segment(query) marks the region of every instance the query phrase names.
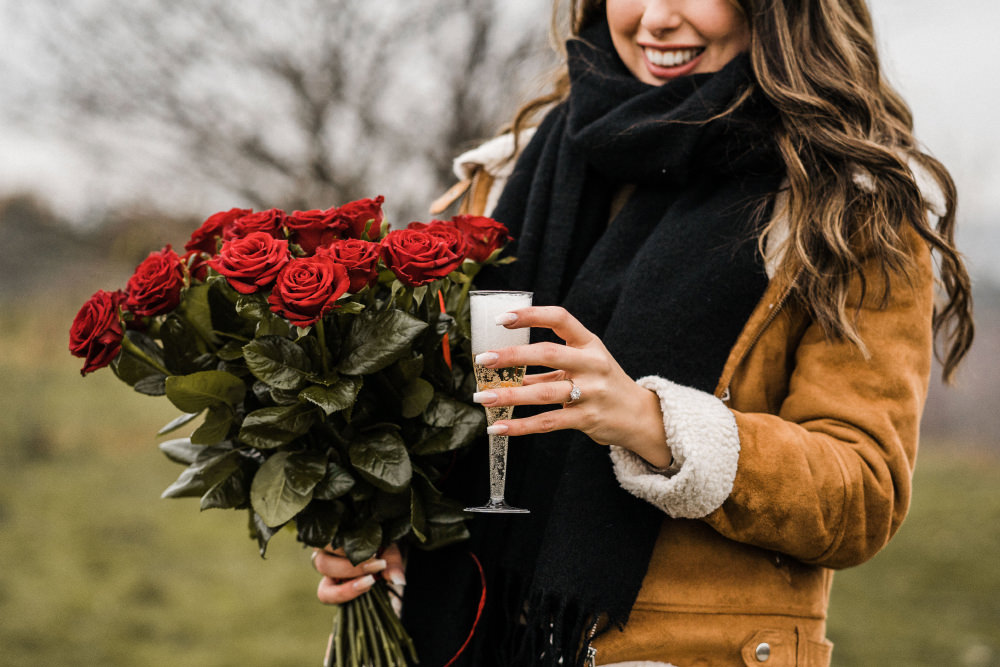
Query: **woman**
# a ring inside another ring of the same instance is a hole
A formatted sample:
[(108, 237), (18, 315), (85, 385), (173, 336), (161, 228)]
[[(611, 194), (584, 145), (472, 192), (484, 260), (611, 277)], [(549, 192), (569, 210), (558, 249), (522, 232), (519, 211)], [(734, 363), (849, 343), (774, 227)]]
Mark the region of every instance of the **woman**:
[[(882, 79), (864, 0), (583, 0), (572, 5), (566, 65), (551, 94), (527, 105), (515, 120), (512, 134), (459, 159), (472, 178), (465, 209), (492, 215), (512, 227), (517, 268), (484, 277), (487, 286), (534, 290), (538, 306), (508, 314), (504, 327), (534, 327), (540, 343), (481, 354), (480, 364), (544, 367), (520, 388), (477, 393), (483, 405), (535, 406), (491, 427), (513, 436), (507, 497), (531, 516), (472, 521), (473, 540), (441, 553), (410, 553), (404, 618), (427, 665), (448, 663), (474, 624), (482, 584), (469, 552), (483, 564), (486, 599), (470, 643), (453, 665), (657, 665), (830, 664), (824, 622), (833, 570), (865, 562), (886, 545), (906, 514), (935, 333), (942, 339), (944, 375), (949, 379), (972, 341), (969, 280), (953, 245), (954, 187), (945, 169), (916, 146), (909, 111)], [(364, 589), (370, 579), (332, 580), (362, 574), (337, 556), (321, 551), (314, 561), (324, 577), (319, 599), (340, 603)], [(449, 479), (454, 493), (480, 499), (486, 465), (470, 456)], [(938, 253), (944, 305), (935, 312), (931, 250)], [(366, 567), (402, 576), (396, 550)], [(529, 117), (548, 110), (529, 141)], [(502, 160), (512, 142), (521, 150), (516, 163)]]

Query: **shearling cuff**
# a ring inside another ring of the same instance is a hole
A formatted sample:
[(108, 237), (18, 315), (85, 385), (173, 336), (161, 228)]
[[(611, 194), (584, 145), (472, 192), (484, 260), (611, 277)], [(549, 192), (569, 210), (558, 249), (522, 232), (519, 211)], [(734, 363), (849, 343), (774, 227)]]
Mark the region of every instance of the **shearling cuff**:
[(682, 386), (657, 376), (649, 376), (637, 380), (639, 385), (655, 392), (660, 400), (666, 437), (678, 471), (668, 477), (649, 465), (645, 460), (628, 450), (612, 445), (611, 456), (619, 483), (626, 491), (656, 506), (673, 518), (702, 518), (720, 507), (731, 492), (737, 469), (740, 447), (738, 431), (733, 414), (719, 399), (708, 393)]

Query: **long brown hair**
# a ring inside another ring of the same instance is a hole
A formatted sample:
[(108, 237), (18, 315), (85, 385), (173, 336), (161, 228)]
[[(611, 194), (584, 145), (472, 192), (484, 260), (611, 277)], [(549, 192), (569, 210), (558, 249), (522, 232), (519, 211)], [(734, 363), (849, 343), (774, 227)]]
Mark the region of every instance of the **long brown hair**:
[[(795, 276), (797, 291), (829, 338), (846, 338), (865, 351), (846, 298), (852, 280), (860, 279), (863, 298), (866, 287), (862, 264), (881, 266), (881, 304), (887, 304), (892, 275), (908, 275), (913, 263), (902, 234), (903, 222), (910, 224), (938, 255), (939, 278), (946, 299), (935, 310), (933, 325), (935, 336), (944, 348), (940, 355), (945, 380), (949, 382), (973, 340), (971, 283), (954, 241), (956, 191), (952, 178), (942, 164), (921, 150), (913, 136), (913, 119), (907, 105), (882, 77), (871, 18), (864, 0), (731, 0), (746, 16), (751, 32), (750, 55), (757, 84), (779, 113), (780, 121), (775, 138), (787, 171), (788, 188), (783, 218), (790, 231), (781, 269), (787, 281)], [(561, 0), (556, 0), (553, 13), (553, 33), (576, 35), (604, 11), (604, 0), (570, 0), (564, 12)], [(550, 92), (521, 106), (509, 128), (516, 133), (531, 124), (539, 112), (566, 98), (570, 88), (565, 64), (557, 71)], [(944, 205), (934, 216), (914, 173), (919, 170), (936, 184)], [(761, 238), (761, 244), (780, 217), (775, 216)]]

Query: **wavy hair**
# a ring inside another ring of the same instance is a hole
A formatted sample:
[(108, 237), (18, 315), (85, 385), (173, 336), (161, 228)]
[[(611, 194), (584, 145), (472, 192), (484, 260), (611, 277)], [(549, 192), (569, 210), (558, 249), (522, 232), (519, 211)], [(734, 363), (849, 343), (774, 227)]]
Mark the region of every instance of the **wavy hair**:
[[(973, 340), (971, 283), (954, 241), (956, 190), (951, 176), (941, 163), (920, 149), (913, 135), (913, 118), (906, 104), (882, 76), (870, 14), (864, 0), (729, 0), (745, 14), (751, 32), (750, 55), (757, 84), (781, 117), (774, 137), (788, 174), (782, 216), (775, 216), (761, 237), (761, 245), (781, 217), (789, 230), (781, 271), (785, 280), (794, 280), (798, 293), (828, 337), (848, 339), (866, 352), (846, 298), (852, 281), (860, 278), (863, 304), (868, 287), (862, 268), (866, 263), (881, 267), (881, 305), (888, 303), (892, 275), (908, 276), (913, 264), (902, 234), (904, 223), (912, 226), (938, 256), (938, 272), (944, 298), (934, 311), (933, 326), (945, 380), (950, 382)], [(574, 37), (604, 11), (603, 0), (555, 0), (552, 24), (554, 40), (560, 46), (566, 33)], [(565, 64), (556, 72), (550, 92), (521, 106), (508, 129), (517, 132), (533, 123), (539, 112), (566, 98), (570, 87)], [(933, 203), (919, 179), (932, 180), (943, 201)]]

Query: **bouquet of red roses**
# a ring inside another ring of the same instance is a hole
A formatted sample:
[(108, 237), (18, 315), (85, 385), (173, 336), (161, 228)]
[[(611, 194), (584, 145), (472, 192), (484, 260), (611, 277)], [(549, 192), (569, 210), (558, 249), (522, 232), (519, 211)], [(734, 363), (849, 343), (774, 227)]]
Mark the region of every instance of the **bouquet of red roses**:
[[(456, 453), (484, 429), (484, 411), (468, 402), (475, 387), (469, 344), (467, 292), (483, 264), (506, 262), (498, 257), (509, 236), (505, 226), (487, 217), (463, 216), (388, 232), (379, 196), (324, 210), (298, 211), (232, 209), (212, 215), (193, 233), (181, 256), (168, 246), (147, 256), (121, 291), (97, 291), (78, 312), (70, 332), (70, 352), (85, 359), (83, 375), (106, 366), (138, 392), (168, 398), (183, 414), (159, 431), (163, 435), (202, 417), (190, 437), (161, 442), (161, 451), (187, 468), (162, 496), (200, 498), (201, 507), (245, 510), (262, 556), (276, 531), (291, 524), (304, 545), (341, 547), (354, 563), (364, 561), (392, 542), (406, 541), (418, 548), (433, 549), (467, 537), (462, 506), (443, 496), (435, 486)], [(392, 610), (388, 585), (381, 579), (370, 593), (337, 609), (330, 665), (406, 664), (405, 653), (414, 661), (412, 644)]]

